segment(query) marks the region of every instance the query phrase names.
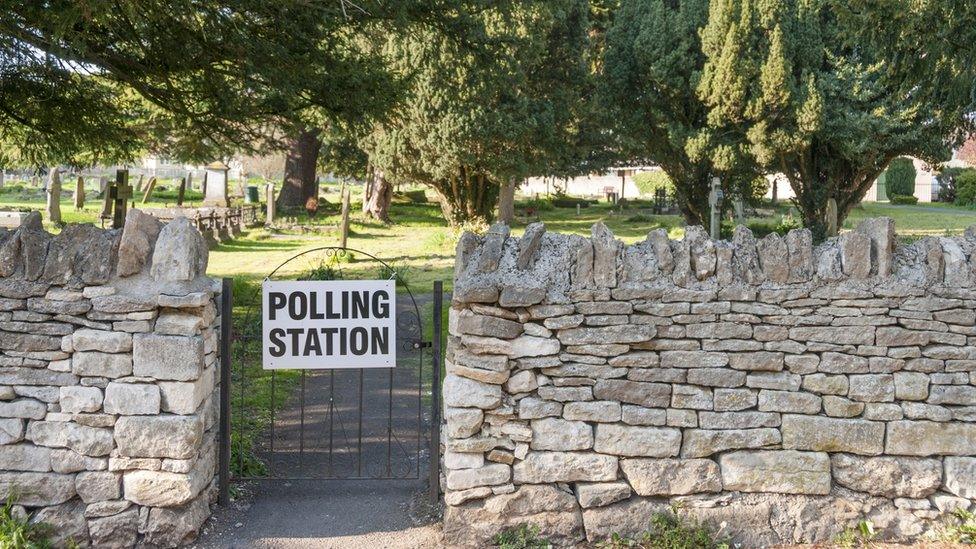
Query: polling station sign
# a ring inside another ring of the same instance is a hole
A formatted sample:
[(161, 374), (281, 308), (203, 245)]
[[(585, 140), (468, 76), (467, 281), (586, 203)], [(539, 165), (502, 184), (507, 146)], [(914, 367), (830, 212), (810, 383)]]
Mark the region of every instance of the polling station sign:
[(396, 310), (395, 280), (356, 280), (352, 281), (264, 281), (263, 286), (263, 369), (312, 369), (383, 368), (396, 367)]

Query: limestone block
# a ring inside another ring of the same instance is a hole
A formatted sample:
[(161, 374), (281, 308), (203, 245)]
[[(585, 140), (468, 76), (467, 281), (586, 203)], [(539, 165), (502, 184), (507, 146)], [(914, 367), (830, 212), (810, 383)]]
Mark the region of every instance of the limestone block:
[(807, 282), (812, 275), (813, 270), (812, 261), (812, 233), (807, 229), (793, 229), (787, 233), (784, 239), (788, 248), (790, 273), (788, 282), (793, 283)]
[(713, 397), (711, 389), (689, 385), (673, 385), (672, 389), (671, 408), (677, 408), (707, 410), (713, 409)]
[(215, 385), (216, 367), (206, 367), (199, 379), (190, 382), (162, 381), (157, 384), (159, 388), (161, 400), (161, 410), (169, 413), (186, 415), (195, 413), (206, 399), (213, 391)]
[(616, 326), (592, 327), (582, 327), (560, 330), (557, 334), (558, 341), (565, 345), (582, 345), (616, 343), (636, 343), (648, 341), (654, 337), (656, 333), (655, 327), (650, 325), (618, 325)]
[(608, 505), (629, 498), (631, 494), (631, 486), (625, 482), (620, 481), (616, 482), (594, 483), (576, 483), (576, 494), (581, 507), (585, 509), (594, 507), (598, 507)]
[(671, 385), (659, 383), (649, 383), (612, 379), (598, 380), (593, 389), (593, 395), (598, 399), (639, 405), (649, 407), (666, 407), (670, 404), (671, 394)]
[(37, 400), (29, 399), (19, 399), (14, 401), (4, 402), (0, 402), (0, 418), (44, 419), (47, 412), (47, 407), (44, 403)]
[(833, 454), (831, 458), (833, 478), (839, 484), (853, 490), (890, 498), (900, 497), (913, 498), (924, 498), (935, 492), (942, 483), (942, 463), (935, 459), (900, 458), (884, 456), (880, 457), (863, 457), (844, 454)]
[(510, 394), (528, 393), (535, 390), (538, 386), (535, 373), (531, 371), (525, 370), (513, 374), (504, 385), (505, 391)]
[(851, 400), (867, 402), (890, 402), (894, 400), (895, 394), (894, 377), (890, 374), (869, 374), (865, 375), (853, 375), (849, 377), (850, 388), (848, 396)]
[(830, 459), (826, 453), (784, 450), (780, 451), (738, 451), (723, 455), (719, 459), (724, 489), (748, 492), (773, 492), (795, 494), (808, 494), (825, 495), (830, 492)]
[(158, 236), (163, 226), (155, 217), (134, 208), (127, 211), (124, 225), (119, 246), (117, 272), (120, 277), (127, 277), (140, 272), (149, 262)]
[(590, 401), (588, 402), (570, 402), (565, 404), (563, 410), (563, 417), (568, 420), (587, 421), (597, 423), (616, 422), (621, 420), (621, 406), (619, 402), (609, 401)]
[(454, 491), (449, 491), (444, 496), (445, 503), (449, 506), (457, 506), (471, 500), (480, 499), (490, 496), (493, 492), (492, 487), (488, 486), (481, 486), (464, 490)]
[(841, 263), (844, 274), (853, 279), (864, 279), (871, 275), (871, 239), (866, 235), (856, 232), (848, 232), (840, 236), (841, 259)]
[(666, 425), (667, 417), (666, 409), (655, 409), (632, 405), (622, 405), (621, 421), (629, 425), (656, 426)]
[(532, 357), (558, 354), (560, 347), (559, 341), (551, 338), (543, 338), (524, 335), (511, 340), (503, 340), (489, 337), (465, 335), (462, 339), (462, 344), (471, 352), (478, 354), (506, 355), (510, 358)]
[(734, 248), (733, 261), (733, 271), (737, 279), (748, 284), (760, 284), (764, 279), (763, 269), (760, 262), (755, 238), (750, 230), (742, 225), (737, 225), (733, 231), (732, 243)]
[(446, 475), (446, 483), (448, 490), (464, 490), (481, 486), (493, 486), (508, 483), (511, 478), (511, 469), (508, 465), (496, 463), (477, 468), (452, 470), (448, 471)]
[(593, 447), (593, 428), (588, 424), (581, 421), (572, 421), (555, 418), (546, 418), (531, 421), (532, 438), (530, 446), (531, 450), (541, 450), (562, 451), (585, 450)]
[(89, 427), (72, 422), (60, 421), (35, 421), (29, 423), (26, 434), (26, 438), (38, 445), (56, 448), (69, 448), (80, 454), (97, 457), (108, 455), (114, 447), (111, 429)]
[(533, 524), (539, 528), (539, 536), (559, 546), (573, 546), (583, 539), (583, 525), (576, 497), (551, 485), (535, 486), (519, 486), (513, 493), (489, 497), (480, 504), (460, 506), (449, 506), (445, 511), (442, 544), (448, 546), (481, 547), (490, 544), (497, 534), (523, 524)]
[(681, 452), (681, 458), (707, 457), (713, 454), (727, 450), (771, 447), (781, 443), (782, 439), (779, 429), (771, 428), (761, 428), (757, 429), (727, 430), (714, 430), (692, 429), (685, 431)]
[(758, 392), (750, 389), (716, 388), (714, 391), (714, 410), (718, 412), (725, 411), (735, 411), (747, 409), (757, 405), (758, 397)]
[(15, 504), (35, 507), (56, 505), (67, 501), (76, 495), (74, 475), (32, 472), (0, 472), (0, 497)]
[(820, 412), (822, 403), (822, 398), (809, 393), (801, 392), (763, 390), (759, 392), (758, 403), (758, 407), (761, 412), (776, 412), (810, 414), (816, 414)]
[[(67, 386), (59, 388), (59, 402), (62, 412), (71, 413), (96, 412), (101, 409), (102, 403), (102, 394), (101, 390), (95, 387)], [(34, 419), (43, 419), (43, 413), (40, 418)]]
[(728, 364), (729, 360), (729, 356), (725, 353), (714, 352), (673, 350), (660, 353), (661, 367), (668, 368), (719, 368)]
[(788, 282), (790, 275), (790, 269), (789, 252), (787, 244), (777, 233), (770, 233), (757, 242), (758, 257), (761, 268), (766, 279), (772, 282), (780, 284)]
[(156, 384), (126, 383), (112, 382), (107, 385), (105, 390), (104, 407), (105, 413), (123, 415), (154, 415), (160, 413), (160, 389)]
[(748, 411), (730, 412), (717, 412), (701, 411), (699, 415), (699, 426), (703, 429), (749, 429), (771, 427), (778, 427), (781, 422), (779, 414), (773, 413)]
[(513, 479), (516, 484), (548, 483), (559, 482), (594, 482), (613, 481), (617, 479), (617, 458), (613, 456), (581, 452), (529, 452), (524, 460), (515, 464), (513, 468)]
[(199, 334), (203, 328), (203, 318), (194, 314), (178, 313), (165, 313), (159, 315), (156, 320), (154, 329), (156, 333), (166, 335), (194, 336)]
[(444, 417), (446, 424), (448, 436), (452, 438), (465, 438), (473, 435), (480, 431), (483, 422), (484, 414), (482, 410), (477, 408), (466, 408), (446, 407), (444, 411)]
[(195, 538), (203, 524), (210, 515), (207, 495), (203, 494), (182, 507), (163, 508), (159, 507), (150, 509), (144, 527), (146, 543), (161, 547), (175, 547), (185, 545)]
[(870, 238), (871, 244), (871, 257), (874, 267), (873, 272), (882, 277), (888, 277), (893, 271), (893, 260), (892, 255), (894, 251), (896, 242), (894, 221), (890, 217), (870, 218), (861, 222), (854, 231), (864, 234)]
[(443, 392), (445, 405), (461, 408), (468, 407), (487, 409), (497, 408), (502, 403), (502, 391), (500, 385), (488, 384), (471, 379), (449, 374), (445, 377)]
[(83, 501), (87, 504), (110, 500), (118, 499), (122, 496), (121, 483), (122, 474), (118, 473), (101, 471), (85, 471), (78, 473), (75, 479), (76, 491)]
[(735, 353), (729, 355), (729, 364), (732, 368), (740, 370), (757, 371), (769, 371), (774, 372), (784, 370), (784, 354), (779, 352), (773, 352), (761, 351), (763, 352), (743, 353)]
[(120, 332), (115, 332), (83, 328), (74, 331), (72, 338), (73, 347), (75, 351), (98, 351), (110, 353), (130, 352), (132, 348), (132, 338), (131, 334)]
[(150, 334), (134, 334), (133, 340), (132, 374), (139, 377), (150, 377), (162, 380), (189, 381), (199, 378), (204, 365), (204, 349), (203, 338), (199, 336), (190, 337)]
[(203, 434), (203, 425), (202, 418), (198, 416), (165, 416), (124, 416), (119, 418), (115, 426), (115, 439), (120, 455), (130, 457), (165, 457), (179, 459), (185, 459), (193, 457), (199, 449)]
[(7, 471), (21, 471), (48, 472), (52, 471), (51, 449), (43, 446), (36, 446), (29, 444), (16, 444), (10, 445), (0, 446), (0, 469)]
[(643, 496), (667, 496), (711, 492), (721, 492), (722, 482), (718, 465), (710, 459), (622, 459), (619, 466), (636, 494)]
[(161, 471), (153, 471), (137, 470), (124, 473), (123, 478), (124, 498), (138, 504), (156, 507), (168, 507), (186, 504), (198, 495), (208, 485), (212, 482), (215, 469), (214, 452), (202, 454), (188, 473), (173, 473)]
[(83, 502), (76, 500), (58, 505), (48, 507), (38, 510), (30, 520), (33, 524), (42, 523), (49, 525), (52, 533), (48, 541), (55, 547), (73, 547), (77, 543), (87, 544), (89, 536), (86, 522), (84, 515), (85, 506)]
[(934, 404), (958, 405), (969, 406), (976, 405), (976, 387), (969, 385), (933, 385), (930, 390), (928, 402)]
[(24, 432), (24, 420), (16, 418), (10, 418), (6, 419), (0, 419), (0, 445), (11, 444), (22, 440)]
[(594, 281), (597, 287), (612, 288), (617, 287), (617, 273), (618, 261), (622, 248), (622, 244), (614, 238), (613, 234), (601, 221), (592, 226), (591, 233), (591, 238), (593, 249), (593, 271)]
[(958, 456), (976, 455), (976, 423), (945, 423), (925, 421), (894, 421), (887, 424), (887, 432), (885, 454), (916, 456), (953, 455)]
[(595, 429), (594, 450), (600, 453), (636, 457), (668, 457), (678, 455), (681, 445), (681, 430), (669, 428), (630, 426), (614, 424), (598, 424)]
[(958, 496), (970, 499), (976, 499), (976, 458), (970, 457), (947, 457), (945, 460), (945, 489), (949, 492)]
[(562, 414), (563, 404), (531, 397), (520, 399), (518, 407), (518, 415), (520, 419), (537, 419), (545, 417), (558, 416)]
[[(139, 509), (133, 508), (116, 514), (115, 513), (88, 521), (88, 530), (93, 546), (98, 547), (128, 547), (136, 545), (138, 537)], [(88, 514), (89, 506), (86, 510), (86, 517)]]
[(131, 375), (133, 371), (133, 360), (131, 354), (111, 354), (99, 352), (77, 352), (72, 355), (71, 365), (72, 373), (81, 376), (90, 376), (116, 378)]
[(113, 294), (92, 298), (91, 303), (93, 311), (99, 313), (118, 314), (122, 314), (152, 311), (156, 308), (156, 296), (141, 296), (131, 295)]
[(189, 281), (205, 274), (208, 260), (208, 250), (202, 235), (190, 223), (185, 217), (180, 216), (175, 218), (160, 230), (153, 253), (150, 273), (156, 281), (165, 282), (174, 282)]
[(823, 395), (838, 395), (843, 396), (847, 394), (849, 389), (848, 377), (843, 375), (827, 375), (819, 373), (808, 375), (803, 377), (802, 388), (806, 391)]
[(787, 449), (807, 450), (829, 452), (844, 452), (862, 455), (879, 455), (884, 448), (885, 430), (885, 423), (851, 419), (840, 419), (811, 416), (785, 414), (782, 419), (783, 447)]

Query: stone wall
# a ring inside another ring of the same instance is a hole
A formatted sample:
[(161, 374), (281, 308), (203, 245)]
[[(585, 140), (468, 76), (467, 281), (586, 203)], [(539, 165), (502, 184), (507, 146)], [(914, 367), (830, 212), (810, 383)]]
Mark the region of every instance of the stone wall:
[(547, 233), (541, 224), (530, 225), (522, 238), (510, 238), (506, 227), (496, 226), (484, 237), (465, 233), (458, 247), (444, 395), (445, 543), (478, 546), (500, 530), (524, 523), (540, 525), (543, 536), (561, 544), (647, 530), (651, 516), (674, 505), (680, 515), (705, 523), (747, 547), (784, 543), (829, 541), (844, 528), (868, 519), (885, 539), (912, 539), (928, 535), (951, 509), (973, 506), (976, 488), (976, 229), (961, 237), (930, 237), (897, 248), (892, 220), (874, 219), (815, 248), (806, 229), (756, 240), (747, 228), (738, 226), (731, 241), (711, 241), (700, 227), (689, 227), (682, 241), (670, 241), (663, 230), (653, 231), (640, 243), (625, 247), (601, 224), (594, 225), (591, 238)]
[(216, 389), (219, 285), (204, 276), (208, 252), (201, 236), (183, 217), (164, 225), (138, 210), (130, 210), (123, 230), (104, 230), (88, 225), (68, 225), (56, 237), (44, 231), (36, 211), (17, 231), (0, 229), (0, 498), (11, 498), (15, 512), (52, 525), (57, 543), (62, 546), (72, 539), (81, 546), (127, 547), (139, 544), (171, 548), (191, 539), (208, 516), (214, 497), (217, 397)]

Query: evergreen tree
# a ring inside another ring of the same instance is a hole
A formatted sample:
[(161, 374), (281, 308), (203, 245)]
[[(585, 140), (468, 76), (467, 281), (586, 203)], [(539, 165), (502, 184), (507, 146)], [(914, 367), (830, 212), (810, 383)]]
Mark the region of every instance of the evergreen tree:
[(737, 143), (724, 141), (722, 128), (708, 127), (708, 108), (695, 92), (706, 60), (698, 33), (708, 20), (708, 0), (686, 0), (679, 2), (664, 0), (624, 0), (614, 16), (614, 21), (608, 33), (600, 91), (608, 126), (613, 130), (610, 138), (619, 160), (624, 163), (654, 164), (660, 166), (673, 182), (678, 204), (687, 223), (709, 225), (708, 195), (712, 176), (723, 176), (723, 187), (727, 196), (752, 197), (751, 187), (757, 174)]
[(501, 182), (563, 169), (575, 152), (580, 118), (580, 99), (587, 76), (584, 54), (587, 37), (587, 4), (582, 0), (502, 2), (473, 12), (464, 22), (466, 41), (459, 41), (437, 30), (423, 27), (389, 37), (384, 51), (396, 74), (404, 76), (409, 85), (409, 98), (362, 141), (373, 168), (393, 180), (414, 181), (429, 185), (438, 193), (445, 218), (452, 224), (492, 220)]
[(744, 0), (712, 0), (707, 26), (701, 32), (703, 53), (708, 57), (697, 92), (709, 108), (708, 123), (714, 128), (733, 129), (759, 163), (771, 171), (784, 172), (794, 190), (804, 223), (819, 237), (824, 235), (828, 199), (835, 198), (841, 223), (892, 159), (907, 154), (934, 161), (947, 158), (959, 127), (968, 124), (956, 100), (942, 101), (931, 93), (915, 93), (904, 85), (900, 74), (891, 71), (883, 51), (868, 40), (862, 40), (831, 0), (769, 0), (757, 3)]

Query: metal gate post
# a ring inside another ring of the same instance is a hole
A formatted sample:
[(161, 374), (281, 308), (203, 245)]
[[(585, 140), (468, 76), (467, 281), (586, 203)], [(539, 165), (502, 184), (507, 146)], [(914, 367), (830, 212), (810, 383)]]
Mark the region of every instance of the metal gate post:
[(430, 498), (432, 503), (437, 504), (440, 498), (439, 486), (440, 450), (440, 407), (441, 393), (440, 386), (441, 364), (441, 352), (442, 346), (441, 335), (442, 327), (443, 285), (442, 281), (435, 281), (433, 300), (432, 366), (431, 423), (429, 469), (430, 474), (429, 481)]
[(229, 500), (231, 425), (230, 416), (231, 374), (231, 354), (233, 330), (232, 307), (232, 278), (222, 278), (221, 310), (220, 357), (220, 391), (219, 414), (219, 468), (218, 485), (219, 489), (218, 500), (219, 505), (227, 505)]

